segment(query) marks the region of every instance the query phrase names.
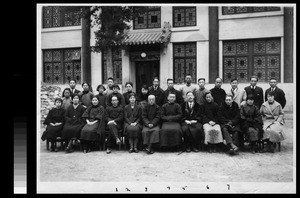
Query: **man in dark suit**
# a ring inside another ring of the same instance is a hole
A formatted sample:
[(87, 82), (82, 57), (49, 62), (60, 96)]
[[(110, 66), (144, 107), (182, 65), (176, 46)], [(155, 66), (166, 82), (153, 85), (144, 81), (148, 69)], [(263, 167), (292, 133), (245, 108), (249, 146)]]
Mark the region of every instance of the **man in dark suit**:
[(219, 78), (216, 78), (215, 83), (215, 87), (210, 90), (212, 97), (213, 95), (214, 102), (216, 102), (220, 108), (221, 104), (225, 101), (226, 94), (225, 90), (221, 88), (223, 82), (221, 78), (217, 77)]
[(159, 81), (158, 77), (154, 77), (153, 80), (153, 85), (149, 87), (148, 91), (149, 95), (154, 95), (155, 97), (155, 101), (156, 101), (158, 105), (160, 105), (159, 103), (161, 94), (163, 93), (163, 89), (162, 88), (161, 89), (159, 85)]
[(256, 76), (252, 76), (250, 79), (250, 86), (248, 86), (244, 88), (247, 95), (247, 96), (252, 95), (253, 95), (254, 99), (254, 105), (256, 105), (260, 110), (260, 108), (264, 101), (263, 98), (263, 89), (260, 87), (256, 85), (258, 81), (258, 77)]
[(268, 88), (265, 92), (265, 101), (267, 101), (267, 94), (272, 91), (274, 93), (274, 97), (275, 101), (276, 101), (281, 104), (282, 108), (284, 108), (286, 104), (286, 100), (284, 91), (281, 89), (277, 87), (277, 79), (275, 78), (270, 78), (269, 82), (270, 86), (270, 88)]
[(80, 90), (78, 90), (74, 87), (76, 87), (76, 80), (75, 79), (71, 79), (69, 80), (69, 84), (71, 91), (71, 98), (72, 96), (72, 95), (76, 93), (77, 94), (81, 93), (80, 92)]
[(161, 106), (166, 103), (168, 102), (168, 96), (170, 92), (171, 92), (175, 93), (176, 97), (175, 102), (181, 105), (183, 102), (183, 98), (181, 92), (175, 89), (174, 87), (174, 83), (173, 79), (169, 79), (171, 78), (167, 79), (167, 86), (168, 86), (166, 90), (162, 93), (159, 99), (158, 105)]

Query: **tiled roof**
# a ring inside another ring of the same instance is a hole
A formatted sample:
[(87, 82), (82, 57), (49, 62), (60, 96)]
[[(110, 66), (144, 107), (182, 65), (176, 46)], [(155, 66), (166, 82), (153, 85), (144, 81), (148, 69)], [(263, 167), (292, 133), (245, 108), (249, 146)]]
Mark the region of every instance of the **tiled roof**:
[(164, 33), (162, 32), (154, 32), (150, 33), (132, 33), (128, 34), (128, 36), (123, 42), (123, 44), (128, 45), (134, 45), (151, 44), (160, 43), (164, 43), (168, 41), (171, 35), (171, 32)]

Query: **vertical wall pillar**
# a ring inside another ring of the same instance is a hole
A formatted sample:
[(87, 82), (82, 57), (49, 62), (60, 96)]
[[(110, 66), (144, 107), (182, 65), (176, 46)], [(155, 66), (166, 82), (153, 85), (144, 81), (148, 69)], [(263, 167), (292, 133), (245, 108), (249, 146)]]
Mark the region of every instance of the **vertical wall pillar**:
[(217, 77), (219, 77), (219, 34), (218, 11), (218, 7), (214, 6), (215, 7), (209, 7), (209, 79), (209, 83), (214, 83), (214, 82)]
[[(91, 83), (91, 59), (90, 40), (90, 16), (83, 16), (82, 19), (82, 44), (81, 48), (82, 60), (81, 59), (82, 67), (82, 81), (85, 82), (85, 81)], [(83, 11), (84, 11), (91, 8), (88, 7), (83, 7)]]
[(294, 20), (293, 22), (294, 12), (293, 7), (284, 7), (284, 52), (284, 83), (292, 83), (293, 81), (293, 57), (294, 51), (293, 44), (293, 40), (294, 28), (293, 30)]

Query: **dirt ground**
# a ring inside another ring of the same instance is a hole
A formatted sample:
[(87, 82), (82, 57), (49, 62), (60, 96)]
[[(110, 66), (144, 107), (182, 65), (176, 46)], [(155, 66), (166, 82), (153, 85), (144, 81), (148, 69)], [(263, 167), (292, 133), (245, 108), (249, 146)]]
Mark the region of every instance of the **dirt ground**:
[(222, 152), (214, 153), (209, 153), (205, 151), (178, 154), (178, 152), (156, 152), (152, 155), (148, 155), (142, 151), (138, 153), (130, 153), (124, 150), (118, 151), (114, 149), (110, 155), (103, 151), (96, 151), (85, 154), (81, 151), (77, 151), (67, 154), (63, 151), (57, 152), (51, 152), (46, 150), (45, 142), (40, 142), (40, 154), (39, 152), (40, 168), (39, 176), (41, 182), (95, 182), (169, 182), (167, 181), (178, 182), (186, 181), (193, 182), (272, 182), (293, 182), (293, 166), (294, 162), (293, 147), (293, 120), (286, 120), (286, 128), (287, 139), (282, 142), (281, 152), (269, 153), (259, 153), (253, 154), (248, 151), (241, 152), (235, 156), (230, 156), (226, 153)]

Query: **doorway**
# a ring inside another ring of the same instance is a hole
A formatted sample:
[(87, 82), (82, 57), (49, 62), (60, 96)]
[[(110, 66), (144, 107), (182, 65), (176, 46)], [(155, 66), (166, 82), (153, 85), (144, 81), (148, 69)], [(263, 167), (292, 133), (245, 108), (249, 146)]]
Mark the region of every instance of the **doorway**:
[(152, 84), (153, 77), (159, 77), (159, 60), (154, 60), (156, 61), (137, 61), (135, 62), (136, 68), (136, 93), (139, 94), (143, 85), (151, 86)]

